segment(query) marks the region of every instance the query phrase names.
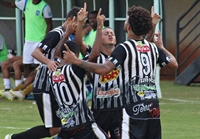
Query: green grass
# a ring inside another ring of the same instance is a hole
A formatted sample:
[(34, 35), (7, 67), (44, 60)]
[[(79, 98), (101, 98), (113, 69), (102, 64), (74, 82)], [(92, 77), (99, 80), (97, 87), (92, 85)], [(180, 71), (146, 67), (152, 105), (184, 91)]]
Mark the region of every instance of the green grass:
[[(163, 139), (200, 139), (200, 86), (198, 83), (197, 85), (185, 86), (174, 85), (172, 81), (161, 81), (160, 85), (162, 93), (162, 97), (160, 100), (161, 111), (161, 115), (162, 133)], [(4, 99), (0, 98), (0, 139), (3, 139), (6, 134), (11, 133), (16, 133), (21, 132), (27, 129), (36, 125), (42, 124), (37, 109), (36, 105), (32, 104), (34, 101), (27, 100), (21, 101), (15, 100), (11, 102)], [(0, 81), (0, 89), (3, 89), (2, 81)]]

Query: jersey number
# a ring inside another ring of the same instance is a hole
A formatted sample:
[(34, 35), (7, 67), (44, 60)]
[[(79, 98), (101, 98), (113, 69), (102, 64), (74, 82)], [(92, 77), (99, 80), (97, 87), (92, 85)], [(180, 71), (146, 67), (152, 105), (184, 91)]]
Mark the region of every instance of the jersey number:
[(150, 62), (148, 57), (149, 56), (143, 53), (141, 53), (141, 61), (143, 68), (143, 72), (146, 76), (147, 75), (149, 74), (151, 70), (150, 66)]

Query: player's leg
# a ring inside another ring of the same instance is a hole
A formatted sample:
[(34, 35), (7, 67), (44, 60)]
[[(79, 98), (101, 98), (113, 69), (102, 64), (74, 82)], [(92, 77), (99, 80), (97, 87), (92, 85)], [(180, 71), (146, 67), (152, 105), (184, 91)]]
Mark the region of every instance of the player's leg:
[(13, 58), (7, 60), (1, 63), (3, 64), (1, 66), (2, 70), (3, 80), (5, 88), (5, 90), (1, 90), (0, 92), (0, 96), (1, 96), (8, 99), (8, 100), (12, 101), (14, 98), (14, 96), (8, 91), (11, 89), (10, 74), (10, 68), (14, 67), (13, 66), (13, 61), (15, 60), (14, 57), (16, 56), (11, 57)]
[(11, 135), (11, 139), (37, 139), (41, 138), (50, 137), (59, 133), (61, 129), (60, 125), (61, 125), (60, 120), (56, 115), (56, 113), (55, 109), (59, 107), (55, 104), (54, 105), (54, 101), (53, 97), (51, 100), (51, 95), (48, 93), (38, 93), (34, 92), (34, 96), (36, 101), (40, 116), (41, 116), (42, 120), (44, 123), (44, 125), (42, 125), (36, 126), (24, 132), (22, 132), (17, 134), (13, 134)]
[(111, 136), (111, 139), (120, 139), (121, 135), (120, 136), (121, 132), (120, 129), (121, 131), (122, 116), (122, 110), (114, 110), (110, 112), (108, 110), (108, 113), (110, 113), (110, 121), (111, 119), (109, 131)]
[(18, 98), (20, 99), (24, 99), (26, 96), (27, 95), (32, 92), (32, 88), (33, 86), (32, 82), (33, 82), (37, 72), (37, 69), (36, 69), (32, 71), (26, 79), (26, 80), (22, 82), (17, 86), (11, 90), (10, 91), (12, 94), (13, 95)]
[(13, 63), (13, 67), (15, 74), (15, 86), (19, 86), (17, 85), (21, 83), (22, 69), (23, 65), (22, 61), (22, 57), (19, 57), (21, 58), (17, 60)]
[(11, 86), (10, 85), (10, 68), (14, 67), (13, 66), (13, 61), (5, 60), (7, 61), (2, 62), (1, 69), (2, 67), (3, 82), (4, 80), (5, 91), (6, 91), (10, 90)]

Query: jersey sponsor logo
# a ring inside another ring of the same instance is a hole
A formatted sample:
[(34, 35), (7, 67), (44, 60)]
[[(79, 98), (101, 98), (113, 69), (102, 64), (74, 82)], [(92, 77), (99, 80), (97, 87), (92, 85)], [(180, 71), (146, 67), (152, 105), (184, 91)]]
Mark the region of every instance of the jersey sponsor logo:
[(142, 99), (140, 100), (151, 99), (156, 99), (156, 95), (155, 92), (151, 91), (147, 91), (143, 92), (138, 92), (137, 95)]
[(120, 90), (117, 85), (116, 87), (115, 85), (115, 87), (109, 90), (103, 91), (99, 90), (101, 89), (99, 87), (97, 93), (97, 98), (109, 98), (113, 96), (115, 97), (119, 97), (120, 95)]
[(106, 75), (100, 76), (100, 78), (99, 82), (102, 84), (106, 83), (107, 82), (115, 80), (119, 75), (120, 73), (120, 69), (119, 68), (117, 69), (112, 71)]
[(151, 78), (145, 78), (133, 77), (130, 83), (131, 87), (131, 92), (132, 90), (131, 95), (132, 93), (133, 97), (134, 102), (138, 102), (140, 100), (153, 99), (157, 99), (156, 90), (155, 79)]
[(146, 104), (142, 103), (134, 105), (132, 109), (133, 110), (133, 114), (136, 116), (144, 112), (148, 112), (149, 114), (149, 116), (145, 118), (159, 118), (160, 116), (160, 110), (159, 106), (155, 104), (152, 102), (148, 104)]
[(139, 115), (137, 114), (144, 112), (149, 111), (151, 107), (153, 104), (154, 103), (146, 104), (146, 105), (143, 103), (139, 104), (134, 105), (133, 109), (131, 110), (133, 110), (133, 114), (135, 115)]
[(61, 71), (57, 70), (55, 74), (55, 75), (52, 76), (52, 80), (55, 82), (60, 82), (64, 80), (65, 80), (64, 75), (59, 72)]
[(137, 51), (142, 52), (149, 52), (150, 50), (149, 46), (143, 45), (142, 42), (137, 42), (137, 47), (136, 45)]

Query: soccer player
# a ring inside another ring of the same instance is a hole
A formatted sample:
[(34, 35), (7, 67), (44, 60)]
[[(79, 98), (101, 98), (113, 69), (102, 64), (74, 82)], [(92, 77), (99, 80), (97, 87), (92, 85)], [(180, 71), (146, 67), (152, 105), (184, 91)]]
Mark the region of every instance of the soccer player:
[(65, 54), (64, 58), (70, 62), (79, 66), (87, 70), (101, 75), (105, 75), (114, 70), (120, 70), (122, 74), (123, 79), (120, 85), (120, 88), (123, 93), (123, 101), (121, 137), (123, 139), (161, 139), (161, 133), (160, 114), (159, 101), (157, 97), (156, 87), (155, 80), (155, 72), (157, 62), (161, 67), (166, 66), (172, 69), (177, 69), (178, 65), (176, 60), (174, 56), (168, 51), (164, 48), (160, 34), (160, 32), (155, 36), (159, 37), (154, 41), (155, 43), (148, 42), (143, 36), (149, 33), (152, 28), (152, 19), (150, 13), (145, 9), (139, 6), (133, 6), (128, 9), (128, 16), (124, 24), (124, 28), (128, 35), (128, 40), (122, 43), (118, 44), (107, 61), (103, 64), (99, 64), (87, 62), (76, 58), (74, 54), (68, 49), (63, 53)]
[[(111, 132), (110, 133), (112, 139), (116, 139), (120, 138), (120, 126), (122, 103), (122, 95), (118, 86), (117, 83), (120, 79), (120, 74), (119, 70), (114, 70), (108, 74), (104, 76), (98, 75), (100, 74), (92, 74), (92, 77), (91, 82), (93, 86), (93, 91), (92, 89), (93, 94), (92, 99), (92, 107), (93, 114), (97, 124), (107, 133)], [(113, 30), (111, 28), (107, 27), (103, 28), (103, 24), (100, 20), (105, 20), (105, 15), (103, 19), (102, 19), (102, 15), (100, 15), (101, 10), (100, 12), (99, 10), (96, 17), (95, 16), (97, 23), (96, 30), (98, 34), (97, 35), (94, 44), (92, 48), (92, 51), (100, 52), (102, 53), (95, 53), (96, 55), (93, 53), (90, 54), (90, 56), (93, 55), (93, 58), (89, 57), (89, 61), (100, 63), (104, 63), (111, 53), (115, 47), (116, 41), (115, 34)], [(81, 37), (82, 27), (87, 16), (86, 8), (78, 13), (78, 22), (76, 34), (76, 39), (75, 39), (80, 46), (81, 47), (81, 51), (83, 55), (86, 55), (88, 46), (85, 45), (85, 42), (82, 41), (82, 35)], [(99, 28), (99, 24), (102, 24), (102, 27), (100, 26)], [(98, 47), (95, 45), (99, 45)]]
[[(60, 64), (57, 69), (53, 72), (49, 72), (49, 79), (56, 99), (58, 104), (59, 108), (57, 112), (57, 116), (60, 118), (62, 125), (62, 133), (66, 138), (83, 139), (91, 139), (89, 138), (96, 139), (106, 139), (108, 138), (105, 132), (100, 128), (98, 126), (95, 122), (95, 120), (93, 117), (92, 113), (88, 107), (88, 105), (86, 93), (86, 88), (84, 78), (85, 74), (87, 71), (85, 69), (81, 68), (76, 65), (71, 65), (68, 61), (63, 59), (63, 51), (66, 51), (65, 46), (63, 45), (60, 50), (61, 52), (61, 60)], [(73, 51), (76, 55), (78, 58), (79, 52), (79, 48), (78, 44), (72, 41), (68, 41), (64, 44), (66, 45), (67, 45), (71, 51)]]

